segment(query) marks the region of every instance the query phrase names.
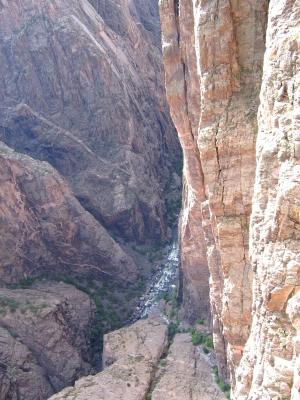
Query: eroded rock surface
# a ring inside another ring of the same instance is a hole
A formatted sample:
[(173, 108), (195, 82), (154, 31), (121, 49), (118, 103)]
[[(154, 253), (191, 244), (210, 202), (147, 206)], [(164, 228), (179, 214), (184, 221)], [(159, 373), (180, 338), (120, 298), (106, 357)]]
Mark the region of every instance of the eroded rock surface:
[[(140, 242), (147, 240), (165, 240), (168, 236), (164, 195), (163, 190), (172, 170), (171, 161), (179, 149), (166, 104), (163, 86), (161, 54), (158, 39), (160, 33), (158, 23), (153, 24), (153, 13), (158, 12), (155, 2), (143, 9), (138, 2), (93, 1), (98, 11), (86, 0), (64, 1), (28, 0), (21, 2), (13, 0), (3, 2), (0, 11), (0, 96), (2, 100), (0, 112), (0, 139), (11, 147), (36, 159), (47, 161), (65, 177), (82, 205), (102, 224), (121, 237)], [(149, 14), (149, 24), (141, 23), (140, 19), (146, 21)]]
[(225, 0), (213, 2), (184, 0), (177, 1), (161, 0), (160, 7), (163, 36), (163, 52), (166, 74), (167, 94), (172, 116), (178, 131), (184, 154), (185, 195), (181, 223), (182, 269), (186, 283), (185, 294), (185, 308), (188, 315), (191, 302), (201, 318), (207, 316), (208, 302), (208, 275), (210, 275), (210, 299), (216, 348), (223, 375), (229, 369), (233, 377), (249, 333), (251, 321), (251, 290), (252, 276), (248, 254), (248, 231), (255, 172), (255, 146), (257, 130), (256, 115), (258, 108), (267, 14), (267, 1), (248, 1), (232, 2)]
[[(157, 1), (152, 0), (145, 5), (142, 1), (62, 0), (2, 0), (0, 6), (0, 287), (10, 284), (25, 287), (42, 278), (53, 281), (64, 280), (82, 288), (96, 300), (97, 308), (93, 324), (96, 358), (100, 359), (101, 333), (127, 320), (142, 289), (141, 275), (151, 268), (149, 261), (133, 250), (133, 246), (161, 244), (171, 237), (167, 209), (180, 197), (180, 185), (174, 185), (179, 181), (180, 159), (179, 143), (170, 117), (164, 90)], [(61, 363), (66, 363), (66, 375), (53, 384), (25, 342), (32, 339), (23, 332), (22, 343), (18, 343), (8, 332), (2, 333), (9, 349), (19, 347), (20, 359), (12, 357), (4, 367), (10, 370), (19, 369), (20, 364), (30, 365), (30, 377), (22, 374), (16, 385), (12, 385), (13, 378), (6, 380), (0, 398), (27, 398), (29, 384), (36, 382), (32, 391), (32, 399), (44, 398), (91, 370), (77, 364), (75, 351), (74, 360), (76, 372), (67, 372), (72, 359), (68, 343), (72, 343), (72, 331), (65, 329), (65, 346), (60, 349)], [(43, 332), (43, 327), (37, 323), (35, 341)], [(40, 347), (40, 356), (48, 360), (47, 348)], [(74, 296), (74, 308), (81, 306), (75, 302), (82, 300)], [(91, 346), (83, 347), (81, 351), (91, 351)], [(171, 196), (167, 202), (167, 191)]]
[[(180, 224), (180, 234), (181, 264), (183, 275), (183, 299), (185, 316), (192, 321), (201, 315), (204, 319), (209, 317), (209, 287), (208, 282), (209, 274), (207, 265), (206, 248), (201, 222), (202, 218), (201, 207), (201, 200), (204, 196), (201, 165), (195, 140), (198, 128), (200, 108), (200, 93), (195, 50), (194, 25), (194, 17), (191, 2), (160, 1), (160, 14), (163, 36), (162, 41), (164, 62), (165, 66), (167, 98), (170, 105), (171, 114), (178, 132), (184, 155), (184, 172), (183, 207)], [(180, 21), (178, 15), (179, 9), (177, 7), (182, 8)]]
[[(172, 114), (184, 152), (185, 197), (181, 220), (183, 265), (182, 270), (187, 281), (185, 297), (202, 287), (192, 275), (192, 271), (197, 270), (210, 275), (210, 298), (215, 345), (223, 377), (229, 373), (233, 389), (233, 398), (237, 400), (280, 399), (299, 399), (300, 388), (299, 353), (299, 156), (299, 33), (300, 1), (232, 1), (224, 0), (214, 1), (160, 0), (167, 92)], [(195, 307), (200, 316), (203, 311), (203, 299), (190, 295), (193, 301), (200, 301)], [(206, 246), (206, 259), (201, 257)]]
[(91, 363), (92, 356), (90, 350), (91, 328), (95, 306), (87, 295), (71, 286), (61, 283), (45, 283), (36, 284), (32, 289), (0, 289), (0, 398), (4, 400), (45, 400), (52, 394), (66, 386), (71, 384), (83, 374), (87, 374), (92, 370)]
[(259, 127), (257, 142), (257, 166), (251, 226), (250, 246), (252, 263), (255, 274), (254, 279), (254, 299), (253, 308), (254, 316), (251, 333), (241, 365), (238, 372), (238, 385), (235, 398), (239, 400), (248, 399), (255, 400), (262, 399), (300, 399), (299, 340), (299, 299), (300, 281), (299, 228), (300, 184), (299, 139), (300, 83), (299, 34), (300, 2), (287, 0), (283, 2), (271, 1), (270, 5), (263, 79), (262, 80), (261, 103), (258, 115)]
[(213, 375), (211, 366), (207, 358), (201, 351), (199, 347), (193, 346), (190, 334), (177, 334), (169, 350), (168, 357), (161, 362), (164, 364), (163, 370), (157, 384), (154, 388), (151, 399), (154, 400), (225, 400), (226, 398), (216, 383)]
[(35, 160), (30, 157), (17, 153), (0, 142), (0, 164), (1, 168), (0, 185), (0, 216), (1, 220), (0, 229), (0, 278), (2, 282), (10, 283), (17, 282), (23, 278), (32, 277), (48, 274), (71, 272), (100, 279), (109, 277), (123, 280), (136, 278), (137, 270), (135, 263), (109, 235), (93, 216), (83, 208), (70, 190), (67, 184), (48, 163)]
[(88, 399), (93, 400), (141, 400), (145, 399), (150, 387), (156, 365), (166, 348), (168, 337), (168, 331), (167, 324), (159, 317), (153, 317), (145, 320), (141, 320), (130, 326), (106, 335), (104, 341), (104, 358), (107, 368), (102, 372), (94, 376), (90, 376), (83, 378), (76, 382), (74, 388), (67, 388), (60, 393), (51, 397), (51, 400), (84, 400)]

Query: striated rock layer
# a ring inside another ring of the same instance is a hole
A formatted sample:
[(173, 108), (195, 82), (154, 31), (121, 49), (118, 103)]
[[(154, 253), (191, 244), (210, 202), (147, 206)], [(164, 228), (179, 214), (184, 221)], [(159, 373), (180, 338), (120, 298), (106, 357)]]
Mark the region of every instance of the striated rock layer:
[(160, 0), (160, 8), (163, 37), (163, 52), (166, 74), (167, 95), (173, 117), (184, 152), (184, 168), (185, 194), (181, 225), (182, 268), (186, 284), (184, 292), (184, 310), (189, 317), (190, 302), (200, 317), (207, 316), (209, 309), (207, 287), (210, 278), (210, 298), (215, 343), (223, 375), (229, 369), (234, 377), (233, 371), (240, 361), (243, 347), (247, 339), (251, 322), (251, 283), (252, 277), (248, 253), (248, 231), (255, 172), (255, 144), (257, 131), (256, 114), (259, 102), (260, 78), (262, 67), (268, 1), (248, 1), (232, 2), (225, 0), (208, 2), (183, 0), (178, 1)]
[(134, 262), (110, 236), (107, 232), (80, 204), (70, 190), (66, 183), (48, 163), (35, 160), (29, 157), (15, 152), (0, 142), (0, 163), (1, 167), (0, 186), (0, 217), (1, 221), (0, 230), (0, 280), (8, 283), (17, 282), (24, 278), (57, 273), (61, 274), (70, 270), (74, 273), (89, 276), (100, 280), (104, 278), (135, 279), (137, 272), (137, 268)]
[(235, 398), (240, 400), (247, 399), (255, 400), (264, 399), (291, 399), (295, 400), (300, 398), (299, 322), (300, 262), (300, 222), (299, 218), (300, 202), (300, 138), (299, 134), (300, 122), (300, 63), (299, 54), (300, 38), (299, 34), (300, 2), (288, 0), (282, 2), (270, 1), (265, 60), (261, 94), (261, 103), (258, 115), (259, 127), (257, 142), (257, 164), (250, 232), (250, 245), (252, 265), (254, 272), (254, 285), (253, 320), (250, 337), (237, 376), (238, 383)]
[(88, 374), (91, 370), (90, 334), (95, 306), (88, 295), (76, 289), (72, 286), (61, 283), (41, 283), (30, 289), (0, 289), (0, 400), (44, 400), (57, 391), (71, 384), (83, 374)]
[[(21, 288), (30, 287), (39, 280), (70, 283), (88, 294), (74, 295), (67, 304), (54, 306), (51, 318), (59, 321), (48, 324), (43, 310), (27, 322), (27, 310), (21, 308), (0, 318), (1, 337), (0, 346), (0, 400), (43, 400), (81, 376), (91, 372), (91, 365), (99, 367), (103, 332), (121, 326), (130, 316), (145, 284), (140, 277), (152, 268), (144, 253), (164, 244), (171, 236), (170, 228), (175, 219), (169, 218), (167, 210), (177, 217), (180, 187), (178, 173), (180, 166), (180, 146), (170, 117), (164, 89), (157, 1), (151, 0), (146, 5), (140, 0), (113, 1), (105, 0), (0, 0), (0, 288), (20, 288), (6, 296), (13, 298), (3, 302), (5, 307), (25, 302), (29, 293)], [(89, 319), (88, 324), (73, 321), (73, 308), (85, 320), (80, 307), (87, 297), (95, 300), (96, 310), (84, 309)], [(75, 324), (86, 340), (73, 344)], [(52, 343), (46, 342), (55, 330), (61, 333), (62, 341), (53, 334)], [(17, 322), (24, 325), (22, 335), (16, 327)], [(76, 353), (89, 353), (85, 358)], [(54, 302), (45, 294), (45, 301)], [(59, 288), (57, 296), (61, 299)]]
[[(191, 299), (192, 309), (201, 313), (206, 305), (201, 297), (193, 296), (194, 292), (201, 292), (209, 274), (210, 288), (210, 299), (215, 345), (222, 374), (230, 377), (233, 389), (233, 398), (237, 400), (280, 399), (299, 399), (300, 387), (299, 340), (299, 193), (299, 159), (300, 155), (299, 118), (299, 38), (300, 2), (291, 0), (279, 1), (236, 1), (224, 0), (214, 1), (160, 0), (160, 6), (167, 93), (173, 119), (179, 134), (184, 153), (185, 196), (181, 224), (182, 270), (186, 282), (184, 308), (188, 317), (190, 305), (186, 299)], [(203, 275), (202, 285), (195, 277), (194, 270)]]
[(165, 186), (172, 176), (174, 165), (180, 153), (175, 132), (169, 114), (164, 92), (161, 53), (159, 42), (160, 32), (157, 4), (153, 1), (143, 8), (138, 0), (118, 3), (106, 1), (91, 2), (97, 10), (86, 0), (66, 1), (26, 0), (21, 2), (13, 0), (0, 2), (0, 95), (1, 99), (0, 118), (0, 140), (18, 152), (27, 154), (35, 159), (48, 162), (64, 177), (82, 206), (93, 215), (95, 219), (115, 236), (140, 243), (162, 241), (169, 238), (166, 210)]

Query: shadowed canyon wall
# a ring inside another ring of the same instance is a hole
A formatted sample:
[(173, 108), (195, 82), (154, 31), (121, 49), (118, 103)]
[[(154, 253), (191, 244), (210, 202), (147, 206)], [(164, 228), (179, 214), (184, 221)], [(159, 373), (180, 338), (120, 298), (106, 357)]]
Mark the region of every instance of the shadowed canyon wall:
[(144, 3), (140, 1), (36, 0), (0, 0), (0, 312), (0, 400), (42, 400), (98, 367), (101, 354), (101, 339), (103, 332), (120, 326), (129, 318), (143, 289), (142, 275), (152, 268), (145, 254), (136, 250), (143, 246), (152, 249), (170, 239), (180, 197), (180, 179), (176, 171), (180, 171), (181, 152), (177, 136), (170, 117), (164, 89), (158, 6), (155, 0)]
[[(57, 0), (53, 2), (45, 1), (5, 2), (1, 9), (0, 17), (1, 61), (0, 70), (1, 74), (0, 95), (3, 100), (1, 106), (0, 139), (15, 150), (29, 155), (36, 159), (47, 161), (66, 179), (80, 203), (106, 228), (118, 236), (143, 243), (148, 240), (165, 240), (168, 236), (163, 189), (170, 176), (172, 156), (178, 154), (178, 146), (166, 106), (162, 77), (161, 53), (157, 39), (160, 31), (158, 23), (147, 29), (137, 20), (138, 11), (133, 2), (123, 2), (122, 7), (116, 3), (104, 2), (98, 6), (99, 13), (85, 0), (61, 2)], [(120, 24), (115, 26), (116, 17)], [(146, 43), (149, 51), (144, 51)]]
[(185, 316), (190, 319), (190, 309), (197, 311), (199, 317), (205, 317), (208, 308), (205, 285), (209, 279), (211, 312), (215, 346), (221, 373), (231, 379), (234, 399), (288, 399), (292, 390), (292, 398), (299, 398), (299, 354), (297, 334), (299, 330), (299, 311), (298, 302), (299, 272), (298, 257), (299, 249), (298, 226), (299, 178), (297, 117), (299, 77), (299, 1), (232, 1), (160, 0), (160, 11), (163, 36), (162, 41), (167, 94), (172, 116), (179, 135), (184, 155), (184, 199), (181, 222), (182, 272), (187, 283), (183, 291)]

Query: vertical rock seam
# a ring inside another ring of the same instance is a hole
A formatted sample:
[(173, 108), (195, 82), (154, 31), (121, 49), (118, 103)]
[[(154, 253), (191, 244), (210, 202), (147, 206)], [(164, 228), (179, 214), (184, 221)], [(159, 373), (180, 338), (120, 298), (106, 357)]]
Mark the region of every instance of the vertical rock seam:
[(272, 0), (270, 4), (260, 108), (258, 114), (259, 130), (257, 142), (257, 164), (250, 232), (250, 251), (253, 268), (255, 272), (254, 283), (253, 321), (249, 340), (237, 376), (238, 381), (235, 399), (299, 399), (300, 384), (299, 337), (299, 307), (300, 271), (299, 236), (300, 184), (299, 139), (299, 84), (300, 80), (299, 37), (300, 2), (288, 0), (280, 2)]
[(202, 218), (201, 203), (205, 199), (202, 168), (196, 142), (199, 121), (200, 101), (200, 90), (197, 72), (196, 55), (193, 51), (194, 47), (193, 18), (193, 11), (191, 2), (185, 1), (185, 18), (179, 18), (181, 4), (174, 1), (161, 1), (160, 6), (160, 12), (162, 28), (163, 55), (165, 67), (166, 91), (172, 117), (178, 132), (184, 155), (184, 205), (181, 216), (180, 229), (181, 262), (183, 275), (183, 299), (185, 315), (189, 320), (194, 320), (197, 316), (208, 317), (209, 312), (208, 271), (206, 255), (206, 246), (201, 222)]
[[(203, 294), (201, 306), (206, 308), (207, 280), (210, 275), (210, 298), (215, 346), (221, 373), (235, 384), (235, 370), (239, 363), (248, 337), (251, 323), (251, 296), (252, 274), (249, 261), (248, 242), (248, 232), (255, 173), (255, 147), (257, 131), (257, 113), (264, 51), (268, 1), (231, 1), (227, 0), (205, 1), (180, 1), (160, 0), (160, 8), (163, 37), (163, 53), (165, 66), (167, 93), (172, 115), (184, 150), (184, 167), (185, 189), (181, 225), (182, 267), (185, 280), (191, 283), (192, 289), (187, 287), (185, 292), (198, 291), (200, 300)], [(202, 275), (198, 282), (190, 277), (192, 273)], [(197, 309), (197, 300), (194, 295), (193, 309)], [(187, 232), (191, 233), (187, 241)]]

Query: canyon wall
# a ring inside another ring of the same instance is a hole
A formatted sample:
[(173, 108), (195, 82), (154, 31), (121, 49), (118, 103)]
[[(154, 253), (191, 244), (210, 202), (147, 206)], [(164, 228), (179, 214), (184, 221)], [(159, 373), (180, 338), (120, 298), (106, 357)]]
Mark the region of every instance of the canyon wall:
[[(0, 112), (0, 139), (16, 151), (27, 154), (36, 159), (49, 162), (67, 181), (76, 197), (82, 205), (95, 219), (115, 236), (141, 243), (167, 240), (169, 236), (166, 216), (165, 187), (172, 176), (177, 157), (180, 153), (175, 132), (170, 119), (164, 93), (163, 76), (159, 38), (160, 34), (158, 12), (155, 2), (140, 14), (140, 5), (130, 1), (120, 3), (110, 2), (97, 2), (97, 11), (87, 0), (65, 1), (25, 1), (21, 3), (13, 0), (1, 2), (0, 11), (0, 95), (2, 100)], [(148, 14), (150, 22), (145, 26), (139, 21), (147, 19)], [(156, 24), (150, 23), (155, 17), (156, 10)]]
[[(203, 317), (202, 310), (208, 308), (207, 282), (210, 278), (210, 296), (215, 344), (223, 374), (230, 370), (232, 375), (241, 358), (242, 351), (248, 336), (251, 322), (251, 286), (252, 278), (248, 250), (248, 231), (255, 172), (255, 144), (257, 132), (256, 114), (258, 108), (267, 14), (267, 1), (235, 2), (223, 1), (201, 2), (161, 0), (160, 7), (163, 36), (163, 54), (165, 66), (167, 95), (172, 115), (183, 147), (185, 194), (181, 223), (182, 266), (184, 279), (190, 281), (191, 291), (186, 285), (185, 296), (196, 291), (201, 302), (199, 306), (199, 317)], [(189, 314), (189, 304), (184, 300), (184, 308)], [(194, 295), (194, 309), (200, 303)]]
[[(190, 308), (203, 318), (207, 309), (205, 284), (209, 280), (213, 333), (220, 371), (224, 377), (230, 378), (235, 399), (289, 399), (292, 388), (292, 399), (299, 398), (299, 300), (298, 228), (299, 186), (299, 128), (297, 110), (299, 99), (299, 1), (251, 1), (160, 0), (160, 10), (163, 35), (162, 45), (165, 68), (167, 94), (172, 116), (184, 151), (184, 199), (181, 222), (182, 273), (184, 281), (188, 282), (183, 291), (185, 317), (190, 318)], [(197, 279), (202, 275), (202, 283)]]
[(299, 329), (299, 291), (300, 287), (299, 220), (300, 191), (299, 132), (300, 78), (299, 41), (300, 1), (287, 0), (282, 2), (270, 1), (269, 19), (261, 94), (261, 103), (258, 114), (259, 130), (257, 141), (257, 163), (250, 231), (250, 248), (252, 267), (254, 271), (253, 310), (253, 320), (250, 337), (237, 376), (237, 384), (236, 399), (250, 399), (255, 400), (272, 398), (296, 400), (300, 398)]
[[(170, 239), (180, 197), (180, 168), (181, 152), (177, 136), (170, 117), (164, 89), (160, 39), (160, 27), (157, 2), (153, 0), (144, 5), (142, 1), (34, 0), (0, 0), (0, 307), (0, 399), (43, 400), (81, 376), (99, 369), (103, 332), (119, 327), (129, 319), (144, 288), (144, 277), (153, 267), (146, 252), (161, 248)], [(69, 284), (66, 298), (62, 294), (61, 281)], [(76, 321), (76, 311), (83, 321)]]

